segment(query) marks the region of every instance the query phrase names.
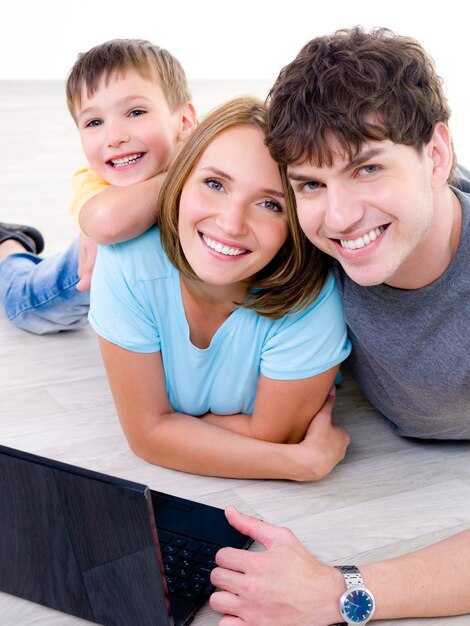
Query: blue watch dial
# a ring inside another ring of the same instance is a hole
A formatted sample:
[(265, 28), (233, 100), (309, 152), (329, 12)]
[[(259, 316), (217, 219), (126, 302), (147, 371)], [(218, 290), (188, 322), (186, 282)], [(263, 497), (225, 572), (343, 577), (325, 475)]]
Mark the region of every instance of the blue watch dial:
[(351, 622), (355, 622), (360, 623), (370, 617), (373, 609), (373, 602), (368, 592), (361, 589), (356, 589), (349, 592), (344, 601), (342, 609), (346, 618)]

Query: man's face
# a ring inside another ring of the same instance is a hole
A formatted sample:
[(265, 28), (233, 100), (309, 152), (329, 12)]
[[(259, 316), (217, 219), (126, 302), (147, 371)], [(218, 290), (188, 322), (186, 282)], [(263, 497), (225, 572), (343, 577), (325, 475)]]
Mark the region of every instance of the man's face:
[(83, 87), (80, 106), (77, 107), (76, 114), (82, 145), (89, 164), (96, 174), (109, 183), (116, 186), (127, 186), (147, 180), (165, 169), (172, 158), (178, 143), (183, 137), (185, 128), (194, 123), (190, 110), (185, 107), (176, 111), (171, 111), (161, 88), (155, 81), (146, 80), (134, 71), (130, 71), (124, 76), (111, 76), (107, 85), (103, 77), (94, 95), (89, 96)]
[(351, 279), (364, 287), (384, 283), (395, 287), (412, 288), (424, 266), (434, 234), (432, 234), (434, 213), (432, 183), (432, 157), (429, 143), (420, 154), (415, 148), (385, 140), (363, 145), (358, 154), (352, 160), (333, 151), (334, 159), (331, 167), (319, 167), (307, 162), (288, 166), (288, 176), (295, 193), (300, 224), (310, 241), (323, 251), (338, 260)]

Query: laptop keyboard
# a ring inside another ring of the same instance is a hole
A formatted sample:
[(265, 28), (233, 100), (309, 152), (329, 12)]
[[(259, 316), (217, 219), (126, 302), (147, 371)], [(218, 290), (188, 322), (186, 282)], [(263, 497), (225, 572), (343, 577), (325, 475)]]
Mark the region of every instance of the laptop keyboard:
[(192, 602), (197, 602), (202, 597), (206, 598), (214, 589), (210, 581), (210, 574), (215, 565), (215, 554), (222, 547), (158, 529), (158, 534), (168, 588), (170, 596), (179, 597)]

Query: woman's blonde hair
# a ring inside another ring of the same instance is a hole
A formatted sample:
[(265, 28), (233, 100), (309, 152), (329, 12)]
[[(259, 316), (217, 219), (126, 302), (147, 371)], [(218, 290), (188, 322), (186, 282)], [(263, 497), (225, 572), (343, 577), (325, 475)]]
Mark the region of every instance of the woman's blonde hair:
[[(250, 291), (245, 301), (239, 305), (253, 310), (262, 315), (276, 319), (308, 305), (316, 297), (326, 281), (330, 264), (329, 258), (311, 244), (300, 229), (295, 208), (295, 200), (284, 169), (279, 169), (286, 201), (286, 211), (289, 229), (287, 239), (270, 263), (260, 271), (250, 286)], [(207, 147), (221, 132), (235, 126), (252, 125), (266, 135), (266, 107), (260, 100), (250, 97), (235, 98), (219, 107), (209, 114), (194, 131), (176, 158), (161, 189), (157, 222), (160, 227), (162, 245), (171, 262), (184, 275), (191, 278), (197, 278), (185, 256), (180, 243), (178, 228), (180, 198), (184, 185)]]

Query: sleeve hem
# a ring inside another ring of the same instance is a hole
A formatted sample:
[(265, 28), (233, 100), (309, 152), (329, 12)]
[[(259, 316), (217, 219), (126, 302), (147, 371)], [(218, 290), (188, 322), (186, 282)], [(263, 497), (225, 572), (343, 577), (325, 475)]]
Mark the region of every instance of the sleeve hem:
[(280, 372), (261, 368), (261, 374), (269, 378), (276, 380), (298, 380), (312, 377), (322, 373), (343, 362), (347, 358), (350, 353), (350, 349), (343, 351), (341, 355), (329, 362), (323, 363), (319, 366), (311, 370), (302, 370), (294, 372)]
[(162, 349), (154, 344), (139, 344), (123, 341), (122, 339), (114, 337), (108, 333), (101, 331), (100, 326), (93, 317), (91, 313), (89, 313), (88, 320), (90, 324), (96, 333), (105, 340), (131, 352), (142, 353), (147, 353), (145, 354), (160, 352)]

